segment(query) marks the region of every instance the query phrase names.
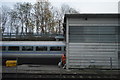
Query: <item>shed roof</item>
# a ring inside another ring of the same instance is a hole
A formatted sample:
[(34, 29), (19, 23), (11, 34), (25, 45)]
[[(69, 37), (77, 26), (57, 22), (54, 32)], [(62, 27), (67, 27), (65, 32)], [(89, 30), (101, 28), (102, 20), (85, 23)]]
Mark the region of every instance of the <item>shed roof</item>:
[(118, 13), (112, 13), (114, 14), (110, 13), (105, 13), (107, 14), (65, 14), (64, 18), (64, 22), (63, 26), (65, 29), (66, 24), (65, 26), (66, 22), (66, 19), (69, 18), (118, 18), (119, 21), (120, 19), (120, 14)]
[(91, 17), (94, 18), (102, 18), (100, 17), (105, 18), (118, 18), (118, 15), (120, 15), (120, 14), (119, 14), (115, 13), (117, 14), (65, 14), (65, 18), (83, 18), (81, 17), (85, 18), (83, 17), (87, 18), (85, 17), (89, 18)]

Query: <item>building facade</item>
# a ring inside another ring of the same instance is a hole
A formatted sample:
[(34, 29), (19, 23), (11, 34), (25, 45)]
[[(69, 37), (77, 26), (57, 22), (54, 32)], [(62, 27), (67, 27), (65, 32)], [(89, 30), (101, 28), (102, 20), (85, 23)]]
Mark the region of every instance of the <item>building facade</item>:
[(117, 69), (120, 68), (120, 54), (119, 45), (120, 39), (119, 37), (120, 31), (118, 14), (66, 14), (64, 20), (64, 27), (65, 31), (64, 31), (66, 39), (66, 56), (67, 58), (66, 63), (67, 69), (72, 68), (113, 68)]

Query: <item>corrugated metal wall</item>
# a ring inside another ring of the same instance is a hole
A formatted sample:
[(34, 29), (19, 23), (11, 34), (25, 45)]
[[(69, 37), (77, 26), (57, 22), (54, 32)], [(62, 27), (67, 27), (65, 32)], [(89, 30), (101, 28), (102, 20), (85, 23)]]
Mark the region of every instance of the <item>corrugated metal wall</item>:
[(117, 44), (115, 43), (69, 43), (69, 68), (91, 68), (93, 66), (97, 68), (109, 68), (111, 67), (110, 58), (112, 58), (112, 66), (113, 68), (117, 68), (118, 64), (117, 53)]
[(98, 68), (111, 68), (111, 58), (112, 60), (112, 68), (118, 68), (118, 49), (118, 32), (117, 19), (107, 19), (101, 18), (97, 20), (97, 18), (93, 19), (89, 19), (89, 17), (87, 21), (86, 21), (82, 19), (74, 19), (68, 18), (70, 19), (67, 19), (67, 38), (67, 68), (93, 68), (91, 67)]

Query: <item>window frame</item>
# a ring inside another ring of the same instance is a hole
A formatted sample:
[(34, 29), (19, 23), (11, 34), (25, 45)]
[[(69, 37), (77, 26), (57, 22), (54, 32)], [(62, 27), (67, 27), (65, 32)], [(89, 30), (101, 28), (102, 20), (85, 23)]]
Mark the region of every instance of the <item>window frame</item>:
[[(33, 53), (34, 49), (34, 46), (22, 46), (22, 49), (21, 49), (24, 53), (24, 51), (27, 52), (31, 52), (32, 51)], [(23, 50), (23, 47), (32, 47), (32, 50)]]
[[(5, 51), (14, 51), (12, 52), (16, 51), (20, 51), (20, 46), (5, 46), (9, 48)], [(10, 47), (18, 47), (18, 50), (9, 50)]]
[[(48, 46), (35, 46), (35, 51), (38, 52), (47, 52), (48, 50)], [(46, 50), (42, 50), (44, 51), (40, 50), (37, 50), (37, 47), (46, 47)]]
[[(57, 52), (55, 51), (60, 52), (62, 51), (62, 46), (50, 46), (50, 51), (53, 52)], [(52, 47), (60, 47), (60, 50), (51, 50)]]

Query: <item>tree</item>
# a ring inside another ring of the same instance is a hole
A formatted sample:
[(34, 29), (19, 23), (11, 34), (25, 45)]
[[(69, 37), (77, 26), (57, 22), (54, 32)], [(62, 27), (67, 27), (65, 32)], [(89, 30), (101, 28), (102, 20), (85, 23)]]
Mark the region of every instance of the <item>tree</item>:
[(67, 4), (63, 4), (59, 10), (56, 10), (56, 14), (55, 12), (56, 17), (55, 15), (57, 21), (56, 21), (58, 26), (56, 28), (56, 33), (60, 33), (59, 34), (63, 33), (63, 25), (64, 15), (67, 14), (78, 14), (79, 12), (73, 8), (72, 8), (68, 5)]
[[(16, 10), (18, 15), (17, 14), (17, 19), (18, 17), (21, 23), (22, 24), (18, 26), (21, 26), (21, 35), (25, 35), (26, 34), (30, 32), (32, 32), (32, 29), (34, 29), (30, 27), (32, 26), (33, 28), (33, 23), (30, 22), (32, 22), (31, 15), (32, 17), (31, 13), (32, 5), (29, 3), (17, 3), (17, 5), (15, 5)], [(25, 34), (24, 34), (24, 33), (25, 33)]]
[[(31, 25), (32, 25), (31, 20), (31, 11), (32, 5), (29, 3), (24, 3), (23, 2), (22, 7), (24, 7), (23, 11), (24, 9), (23, 14), (24, 12), (24, 18), (25, 28), (25, 32), (27, 35), (27, 32), (30, 32), (31, 34), (32, 30)], [(28, 30), (29, 30), (30, 31), (28, 31)]]
[[(9, 31), (9, 33), (16, 33), (16, 37), (19, 34), (23, 35), (27, 35), (27, 33), (31, 33), (44, 34), (50, 33), (48, 34), (59, 34), (57, 33), (62, 34), (63, 32), (63, 19), (65, 14), (74, 14), (79, 13), (79, 12), (69, 6), (65, 4), (61, 6), (62, 7), (58, 9), (51, 5), (50, 2), (42, 0), (40, 1), (42, 2), (38, 2), (32, 5), (31, 3), (16, 3), (13, 8), (14, 9), (8, 10), (9, 8), (8, 9), (4, 7), (5, 8), (1, 8), (3, 9), (2, 16), (3, 14), (2, 19), (2, 29), (4, 33), (5, 29), (8, 29)], [(8, 26), (9, 24), (9, 28)]]
[(7, 28), (8, 15), (9, 10), (11, 10), (6, 6), (2, 6), (1, 11), (1, 17), (0, 15), (1, 19), (1, 23), (2, 27), (1, 27), (3, 35), (5, 31), (6, 28), (7, 30), (6, 26)]
[[(15, 32), (17, 37), (18, 34), (19, 32), (19, 26), (20, 28), (19, 23), (20, 23), (17, 11), (15, 10), (11, 10), (9, 13), (9, 17), (10, 29), (10, 33), (13, 33)], [(12, 34), (10, 34), (10, 35), (11, 35)]]
[(61, 6), (61, 10), (63, 14), (77, 14), (80, 13), (73, 8), (66, 4), (64, 4)]
[(49, 2), (47, 1), (41, 0), (41, 2), (37, 2), (34, 6), (35, 15), (34, 13), (35, 17), (35, 19), (36, 23), (35, 21), (36, 25), (36, 32), (38, 35), (39, 32), (43, 34), (47, 33), (48, 31), (48, 27), (50, 26), (53, 24), (50, 25), (50, 22), (52, 18), (51, 7)]

